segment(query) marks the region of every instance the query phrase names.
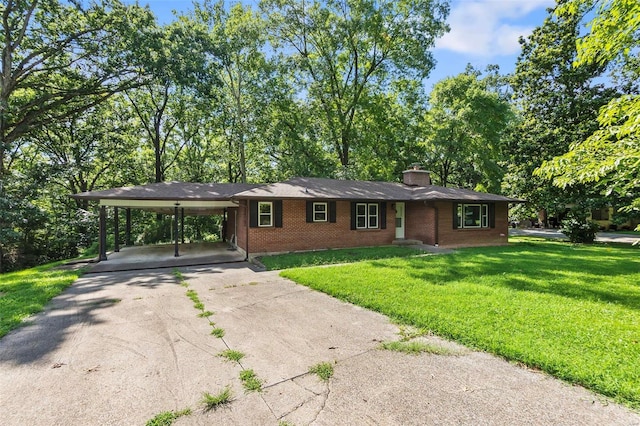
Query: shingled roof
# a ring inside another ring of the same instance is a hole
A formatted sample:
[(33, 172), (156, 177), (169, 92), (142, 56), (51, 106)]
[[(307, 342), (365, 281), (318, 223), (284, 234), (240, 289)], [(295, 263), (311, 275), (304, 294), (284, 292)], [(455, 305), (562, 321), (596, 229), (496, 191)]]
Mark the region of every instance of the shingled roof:
[(337, 200), (375, 200), (398, 201), (489, 201), (522, 202), (523, 200), (487, 193), (478, 192), (465, 189), (443, 187), (434, 185), (422, 186), (409, 186), (401, 183), (329, 179), (325, 178), (310, 178), (296, 177), (283, 182), (267, 184), (163, 182), (131, 187), (123, 187), (100, 191), (94, 191), (71, 195), (72, 198), (95, 200), (167, 200), (199, 202), (218, 201), (229, 201), (233, 199), (314, 199)]
[(320, 178), (303, 178), (299, 177), (282, 182), (259, 186), (236, 194), (234, 198), (241, 199), (299, 199), (358, 200), (416, 201), (492, 201), (521, 202), (522, 200), (498, 195), (462, 189), (443, 187), (434, 185), (424, 186), (409, 186), (401, 183), (345, 180), (339, 180)]
[(123, 187), (99, 191), (93, 191), (70, 195), (74, 198), (93, 200), (108, 199), (135, 200), (186, 200), (209, 201), (219, 201), (228, 200), (238, 193), (254, 188), (262, 186), (258, 184), (228, 183), (196, 183), (174, 182), (162, 182), (130, 187)]

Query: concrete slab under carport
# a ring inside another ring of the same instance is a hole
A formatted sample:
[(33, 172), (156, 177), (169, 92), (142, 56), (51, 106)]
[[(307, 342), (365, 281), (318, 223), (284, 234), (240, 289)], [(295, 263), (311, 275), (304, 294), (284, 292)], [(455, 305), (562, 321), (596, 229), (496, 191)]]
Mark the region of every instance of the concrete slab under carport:
[(162, 268), (171, 268), (241, 262), (245, 260), (245, 255), (233, 248), (229, 244), (222, 242), (200, 242), (179, 244), (179, 257), (174, 256), (175, 244), (165, 244), (122, 247), (119, 252), (108, 253), (108, 260), (89, 265), (88, 273), (97, 273), (140, 270)]

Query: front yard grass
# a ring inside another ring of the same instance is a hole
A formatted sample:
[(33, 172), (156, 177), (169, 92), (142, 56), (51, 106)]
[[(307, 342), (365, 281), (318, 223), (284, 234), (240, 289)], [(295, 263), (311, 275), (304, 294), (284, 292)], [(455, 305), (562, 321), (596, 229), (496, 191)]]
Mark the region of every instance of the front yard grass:
[(284, 270), (281, 275), (349, 302), (383, 313), (398, 322), (427, 330), (462, 343), (547, 372), (566, 381), (584, 386), (635, 408), (640, 408), (640, 268), (640, 252), (638, 248), (577, 245), (566, 243), (519, 239), (516, 243), (501, 247), (462, 249), (448, 255), (373, 260), (348, 265)]
[(383, 247), (376, 247), (327, 250), (293, 253), (260, 257), (261, 263), (269, 270), (277, 270), (297, 267), (314, 266), (333, 264), (358, 262), (363, 260), (367, 260), (402, 257), (410, 257), (426, 253), (425, 251), (408, 246), (387, 246)]
[(72, 283), (82, 274), (82, 270), (59, 270), (54, 268), (63, 262), (58, 262), (16, 272), (0, 274), (0, 337), (23, 324), (24, 319), (42, 310), (51, 299), (59, 294)]

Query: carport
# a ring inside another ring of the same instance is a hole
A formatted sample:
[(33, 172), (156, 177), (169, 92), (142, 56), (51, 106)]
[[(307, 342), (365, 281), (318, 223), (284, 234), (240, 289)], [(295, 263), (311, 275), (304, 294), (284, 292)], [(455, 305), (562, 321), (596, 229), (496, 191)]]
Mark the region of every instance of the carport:
[[(254, 184), (232, 183), (203, 183), (163, 182), (129, 187), (123, 187), (100, 191), (93, 191), (70, 195), (73, 198), (87, 200), (99, 203), (99, 252), (98, 261), (108, 261), (106, 249), (107, 243), (107, 208), (113, 208), (114, 252), (120, 252), (120, 210), (125, 209), (125, 245), (132, 246), (131, 235), (131, 209), (139, 209), (173, 216), (173, 231), (174, 257), (179, 257), (180, 242), (184, 232), (184, 217), (200, 215), (223, 215), (223, 240), (227, 241), (229, 237), (226, 227), (227, 216), (230, 208), (235, 210), (238, 206), (232, 199), (235, 194), (260, 186)], [(238, 234), (231, 230), (233, 236)]]

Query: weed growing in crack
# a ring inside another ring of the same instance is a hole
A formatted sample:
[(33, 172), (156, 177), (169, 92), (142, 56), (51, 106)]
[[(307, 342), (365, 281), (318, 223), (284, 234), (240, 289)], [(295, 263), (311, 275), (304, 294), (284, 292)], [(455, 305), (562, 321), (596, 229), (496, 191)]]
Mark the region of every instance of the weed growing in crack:
[(231, 390), (229, 386), (228, 386), (216, 395), (212, 395), (206, 392), (203, 394), (202, 403), (205, 407), (205, 411), (214, 410), (223, 405), (230, 403), (232, 399), (232, 394)]
[(447, 348), (419, 341), (393, 341), (391, 342), (384, 342), (379, 346), (383, 349), (400, 352), (415, 355), (422, 353), (428, 353), (438, 355), (457, 355), (457, 352)]
[(242, 370), (239, 377), (242, 382), (246, 392), (251, 392), (255, 391), (260, 392), (262, 389), (262, 381), (257, 377), (252, 369), (248, 369), (246, 370)]
[(214, 315), (214, 312), (210, 311), (203, 311), (196, 316), (200, 317), (204, 317), (206, 318), (211, 316)]
[(278, 426), (295, 426), (294, 424), (288, 421), (280, 421), (278, 424)]
[(224, 329), (217, 327), (216, 327), (212, 329), (210, 334), (216, 337), (220, 338), (224, 337), (225, 333)]
[(334, 371), (333, 364), (329, 362), (321, 362), (309, 368), (309, 372), (317, 375), (320, 379), (324, 381), (328, 381), (333, 375)]
[(172, 425), (174, 421), (181, 417), (189, 415), (193, 412), (189, 407), (185, 409), (180, 411), (168, 411), (160, 413), (150, 420), (146, 422), (146, 426), (168, 426)]
[(218, 356), (226, 359), (230, 361), (232, 361), (239, 362), (245, 355), (245, 354), (239, 351), (230, 349), (227, 349), (218, 354)]

